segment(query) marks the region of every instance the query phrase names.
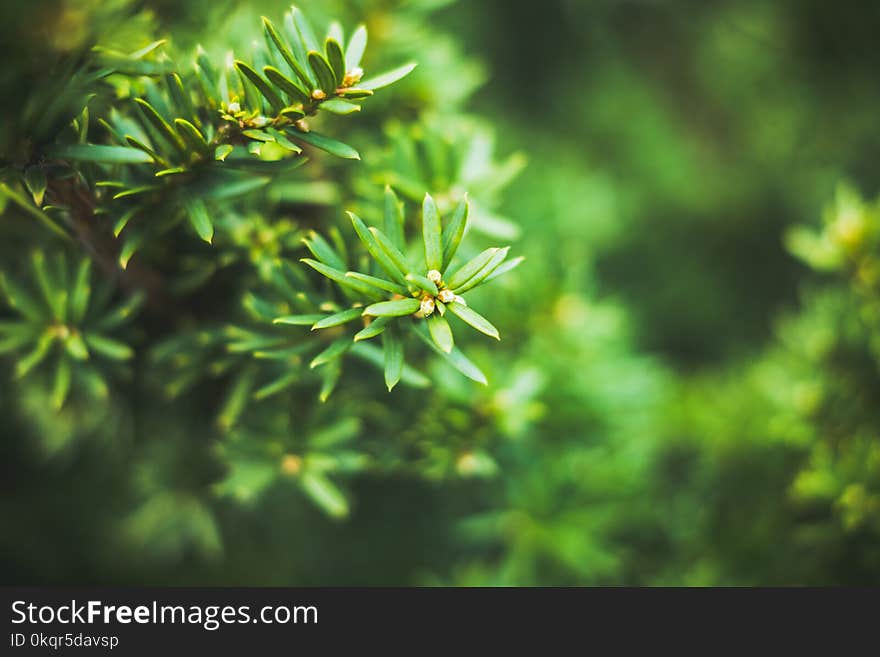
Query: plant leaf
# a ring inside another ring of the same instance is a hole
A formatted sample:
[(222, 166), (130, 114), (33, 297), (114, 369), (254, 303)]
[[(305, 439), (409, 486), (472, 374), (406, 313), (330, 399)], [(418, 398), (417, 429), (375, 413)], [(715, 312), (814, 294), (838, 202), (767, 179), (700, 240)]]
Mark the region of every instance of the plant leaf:
[(337, 39), (330, 37), (329, 36), (325, 42), (325, 49), (326, 59), (329, 64), (331, 69), (335, 76), (335, 82), (334, 89), (342, 84), (344, 78), (346, 73), (346, 67), (342, 48)]
[(312, 326), (312, 330), (327, 328), (344, 324), (362, 316), (362, 308), (351, 308), (321, 319)]
[(336, 340), (332, 343), (312, 360), (309, 367), (313, 369), (341, 357), (352, 345), (352, 341), (347, 337)]
[(430, 194), (426, 194), (423, 201), (422, 210), (423, 236), (426, 266), (427, 270), (441, 270), (443, 263), (442, 232), (440, 216), (435, 202)]
[(438, 313), (433, 313), (426, 318), (430, 334), (434, 342), (444, 353), (450, 353), (454, 345), (454, 340), (452, 332), (447, 320)]
[(134, 137), (126, 134), (125, 139), (128, 144), (134, 148), (140, 150), (148, 155), (153, 161), (162, 166), (168, 167), (169, 165), (168, 161), (151, 148)]
[(361, 106), (341, 99), (331, 99), (321, 103), (321, 109), (337, 115), (347, 115), (361, 111)]
[(311, 253), (320, 261), (331, 267), (342, 270), (346, 269), (346, 265), (343, 259), (323, 237), (315, 231), (310, 231), (307, 237), (303, 238), (303, 242)]
[(175, 107), (178, 112), (183, 112), (187, 118), (191, 119), (195, 123), (199, 123), (198, 116), (192, 103), (191, 97), (184, 87), (181, 77), (175, 72), (165, 76), (165, 81)]
[(247, 194), (266, 185), (270, 182), (270, 178), (261, 176), (248, 175), (238, 178), (230, 176), (209, 181), (209, 184), (202, 188), (205, 198), (216, 200), (220, 200), (230, 198)]
[(327, 514), (335, 518), (345, 518), (349, 512), (349, 506), (345, 497), (336, 485), (322, 474), (314, 472), (307, 471), (301, 475), (299, 480), (303, 490), (312, 501)]
[(62, 408), (67, 398), (70, 388), (72, 370), (70, 360), (62, 355), (59, 359), (55, 373), (52, 395), (52, 404), (56, 411)]
[(469, 209), (467, 194), (466, 193), (455, 209), (452, 219), (450, 223), (443, 232), (443, 262), (440, 271), (445, 272), (457, 251), (463, 237), (466, 227)]
[(262, 76), (248, 64), (240, 60), (235, 60), (234, 65), (257, 89), (260, 93), (268, 102), (275, 112), (280, 112), (286, 105), (277, 93)]
[(406, 280), (434, 297), (438, 294), (438, 289), (435, 283), (426, 277), (412, 272), (407, 274)]
[(310, 50), (307, 54), (309, 64), (317, 79), (319, 88), (323, 90), (328, 97), (334, 94), (337, 85), (334, 72), (326, 58), (319, 52), (315, 50)]
[(381, 296), (373, 287), (361, 282), (345, 276), (345, 273), (337, 269), (328, 266), (320, 262), (306, 258), (300, 260), (320, 273), (341, 285), (355, 291), (373, 298), (376, 298)]
[(383, 316), (390, 316), (390, 317), (410, 315), (418, 311), (420, 307), (420, 300), (412, 298), (406, 298), (370, 304), (363, 312), (364, 315), (370, 315), (378, 317)]
[(214, 228), (206, 207), (203, 201), (197, 198), (190, 198), (186, 204), (186, 210), (189, 221), (195, 230), (199, 237), (208, 243), (212, 243), (214, 232)]
[(389, 276), (398, 281), (403, 287), (404, 291), (402, 294), (407, 295), (408, 291), (405, 286), (405, 278), (404, 274), (386, 252), (381, 247), (374, 236), (360, 218), (352, 212), (347, 212), (350, 218), (356, 233), (373, 258)]
[(110, 164), (124, 164), (147, 163), (152, 161), (150, 155), (142, 150), (120, 146), (114, 146), (87, 144), (74, 144), (60, 147), (52, 150), (51, 155), (58, 158), (79, 161), (86, 161)]
[(257, 369), (253, 367), (247, 367), (238, 374), (231, 387), (225, 402), (219, 415), (217, 421), (220, 427), (227, 430), (234, 426), (247, 404), (247, 401), (251, 394)]
[(400, 294), (405, 297), (409, 292), (407, 288), (396, 283), (380, 278), (363, 274), (359, 272), (349, 271), (346, 276), (363, 282), (373, 286), (381, 290), (392, 293)]
[(291, 6), (291, 14), (292, 20), (297, 32), (304, 43), (306, 49), (311, 50), (317, 50), (318, 44), (313, 28), (301, 10), (294, 6)]
[(339, 95), (352, 100), (367, 98), (373, 95), (373, 91), (351, 87), (353, 88), (342, 88), (337, 90)]
[(200, 131), (193, 124), (186, 120), (181, 118), (176, 118), (174, 121), (178, 131), (182, 138), (192, 150), (201, 153), (207, 153), (211, 148)]
[(289, 48), (269, 19), (263, 16), (264, 30), (278, 52), (293, 71), (296, 76), (310, 89), (312, 88), (312, 80), (306, 72), (302, 65)]
[(265, 129), (274, 139), (277, 144), (290, 151), (296, 154), (301, 153), (302, 149), (291, 141), (282, 132), (270, 126)]
[(339, 44), (345, 43), (344, 36), (344, 31), (342, 26), (339, 22), (334, 20), (330, 24), (328, 28), (328, 37), (335, 39)]
[(384, 361), (384, 372), (385, 382), (389, 392), (391, 391), (400, 380), (403, 371), (404, 359), (403, 344), (399, 337), (392, 331), (387, 331), (382, 334)]
[(184, 167), (174, 167), (172, 168), (164, 169), (156, 172), (154, 177), (163, 177), (171, 175), (175, 175), (185, 173), (189, 170)]
[(34, 217), (55, 234), (67, 240), (71, 239), (70, 235), (56, 223), (54, 219), (33, 204), (31, 200), (14, 190), (4, 183), (0, 183), (0, 195), (4, 196), (12, 201), (24, 211)]
[(394, 245), (401, 250), (405, 248), (404, 218), (403, 211), (403, 207), (394, 191), (390, 186), (386, 186), (384, 196), (384, 229), (386, 234)]
[(289, 315), (278, 317), (272, 320), (274, 324), (299, 325), (311, 325), (327, 317), (325, 314), (301, 314), (299, 315)]
[(63, 308), (61, 307), (65, 300), (63, 293), (58, 284), (51, 275), (47, 267), (45, 255), (43, 251), (36, 251), (31, 254), (32, 266), (39, 289), (47, 306), (50, 310), (54, 319), (63, 321)]
[[(384, 371), (384, 355), (382, 350), (375, 346), (367, 342), (358, 342), (351, 348), (351, 353), (364, 361), (369, 363)], [(404, 362), (401, 379), (401, 383), (419, 388), (424, 388), (429, 386), (431, 382), (429, 378), (419, 371)]]
[(23, 315), (36, 323), (42, 323), (46, 316), (46, 311), (43, 305), (36, 302), (34, 296), (21, 287), (12, 279), (0, 271), (0, 290), (6, 298), (9, 305)]
[(112, 197), (115, 200), (146, 193), (159, 189), (159, 187), (155, 185), (144, 185), (124, 190), (116, 194)]
[(363, 89), (370, 90), (376, 90), (390, 85), (398, 81), (407, 75), (416, 67), (417, 63), (409, 63), (379, 75), (360, 82), (358, 86)]
[(262, 400), (284, 391), (295, 383), (302, 377), (299, 369), (293, 369), (260, 388), (253, 393), (254, 400)]
[(320, 374), (322, 381), (322, 385), (318, 395), (321, 402), (326, 402), (338, 383), (341, 376), (342, 369), (341, 364), (341, 360), (335, 360), (322, 367)]
[(106, 357), (112, 360), (124, 361), (129, 359), (134, 355), (134, 351), (126, 344), (110, 338), (94, 333), (85, 333), (83, 337), (90, 350)]
[(454, 302), (446, 305), (446, 308), (452, 313), (474, 328), (483, 333), (500, 341), (500, 335), (496, 327), (481, 315), (467, 306)]
[[(304, 103), (310, 102), (310, 96), (296, 84), (277, 69), (271, 66), (264, 66), (263, 71), (270, 82), (287, 94), (290, 99), (297, 102)], [(287, 108), (281, 111), (283, 115), (287, 110)]]
[(19, 378), (23, 378), (43, 361), (49, 353), (54, 340), (51, 334), (47, 332), (42, 334), (33, 350), (16, 363), (15, 376)]
[(371, 338), (381, 334), (385, 331), (387, 326), (392, 319), (389, 317), (377, 317), (367, 326), (356, 334), (353, 339), (357, 342)]
[(74, 324), (78, 324), (85, 317), (88, 306), (91, 290), (90, 278), (91, 272), (91, 259), (83, 259), (79, 264), (74, 280), (72, 291), (70, 297), (69, 305), (71, 320)]
[(403, 276), (410, 272), (411, 268), (404, 255), (390, 240), (382, 231), (374, 227), (370, 227), (369, 231), (375, 238), (380, 248), (388, 257)]
[(287, 132), (292, 138), (297, 139), (320, 149), (342, 158), (360, 160), (360, 155), (353, 147), (325, 135), (313, 132), (304, 132), (297, 130), (288, 128)]
[(498, 268), (505, 259), (509, 251), (509, 246), (498, 250), (482, 268), (478, 272), (468, 279), (465, 283), (458, 286), (455, 291), (460, 294), (465, 292), (479, 285), (492, 273)]
[(142, 98), (135, 98), (134, 101), (141, 109), (146, 119), (161, 136), (172, 146), (176, 148), (183, 153), (187, 153), (183, 142), (176, 132), (172, 129), (170, 125), (154, 106)]
[(479, 254), (449, 275), (445, 281), (448, 288), (457, 291), (457, 288), (465, 283), (485, 266), (499, 250), (496, 246), (485, 250)]
[(305, 117), (305, 112), (298, 106), (292, 106), (286, 108), (282, 110), (280, 114), (291, 121), (296, 122)]
[(512, 259), (501, 264), (490, 274), (482, 282), (486, 283), (512, 270), (521, 264), (525, 259), (524, 255), (519, 257)]
[(482, 371), (455, 346), (448, 354), (442, 351), (427, 334), (427, 331), (414, 327), (412, 328), (418, 337), (437, 353), (443, 357), (448, 363), (468, 378), (483, 385), (487, 385), (488, 381)]
[(144, 304), (146, 297), (143, 292), (136, 292), (116, 307), (101, 317), (101, 319), (94, 324), (94, 328), (103, 332), (112, 330), (122, 325), (131, 320), (138, 311)]
[(38, 166), (32, 166), (25, 171), (24, 178), (25, 185), (27, 189), (31, 194), (35, 203), (38, 207), (43, 205), (43, 199), (47, 185), (47, 179), (44, 170)]
[(362, 23), (356, 29), (349, 40), (345, 52), (345, 66), (349, 72), (360, 65), (367, 43), (367, 29)]

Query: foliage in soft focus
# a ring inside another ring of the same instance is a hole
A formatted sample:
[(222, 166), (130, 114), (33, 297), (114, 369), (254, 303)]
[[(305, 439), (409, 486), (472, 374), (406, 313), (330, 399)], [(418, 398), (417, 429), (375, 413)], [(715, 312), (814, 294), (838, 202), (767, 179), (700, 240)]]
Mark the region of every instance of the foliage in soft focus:
[(880, 143), (877, 121), (880, 10), (854, 2), (730, 0), (721, 3), (569, 1), (334, 0), (292, 8), (283, 1), (12, 0), (0, 8), (0, 414), (2, 570), (6, 582), (299, 585), (863, 584), (880, 582)]

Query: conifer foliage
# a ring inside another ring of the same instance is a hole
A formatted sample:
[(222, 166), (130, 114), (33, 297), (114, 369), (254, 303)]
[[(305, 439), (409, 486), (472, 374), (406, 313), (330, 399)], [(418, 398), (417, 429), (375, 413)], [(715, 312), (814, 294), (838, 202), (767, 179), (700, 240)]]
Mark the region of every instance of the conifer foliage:
[[(515, 267), (522, 259), (507, 259), (509, 247), (477, 250), (466, 239), (469, 205), (460, 180), (445, 178), (437, 190), (410, 184), (407, 193), (424, 196), (421, 222), (396, 195), (390, 173), (402, 163), (383, 154), (394, 148), (387, 125), (403, 126), (394, 89), (415, 69), (417, 61), (397, 61), (383, 71), (364, 64), (386, 58), (370, 52), (367, 27), (361, 23), (346, 30), (335, 20), (322, 32), (298, 7), (252, 28), (260, 36), (245, 53), (181, 53), (163, 38), (127, 50), (126, 27), (145, 33), (150, 17), (124, 2), (90, 13), (91, 28), (78, 42), (45, 49), (35, 57), (41, 75), (28, 79), (28, 92), (16, 125), (6, 132), (1, 189), (18, 249), (32, 254), (5, 253), (0, 283), (5, 310), (0, 327), (0, 352), (14, 367), (15, 383), (44, 390), (51, 402), (45, 413), (118, 405), (151, 406), (164, 400), (194, 401), (207, 381), (216, 391), (204, 405), (214, 428), (213, 454), (228, 470), (211, 491), (249, 500), (277, 477), (290, 478), (329, 516), (345, 516), (350, 502), (330, 476), (363, 469), (370, 458), (355, 446), (362, 427), (342, 403), (319, 417), (313, 407), (327, 401), (343, 380), (343, 360), (383, 370), (388, 392), (399, 383), (422, 389), (432, 384), (423, 364), (438, 358), (466, 377), (487, 385), (487, 376), (454, 342), (450, 318), (498, 340), (500, 331), (467, 302), (464, 295)], [(279, 417), (305, 413), (304, 435), (282, 449), (277, 443)], [(366, 106), (388, 95), (370, 124), (344, 137)], [(383, 219), (371, 227), (351, 210), (349, 226), (336, 221), (345, 207)], [(176, 514), (175, 509), (150, 502), (138, 513)], [(457, 204), (444, 218), (430, 193)], [(362, 162), (358, 140), (374, 153), (373, 164)], [(436, 146), (457, 157), (453, 145), (438, 137)], [(491, 174), (490, 160), (471, 174)]]
[(268, 0), (4, 0), (0, 5), (0, 469), (0, 572), (9, 583), (335, 585), (862, 584), (880, 581), (880, 207), (877, 197), (877, 24), (865, 3), (739, 2), (663, 3), (412, 0), (303, 0), (297, 8)]

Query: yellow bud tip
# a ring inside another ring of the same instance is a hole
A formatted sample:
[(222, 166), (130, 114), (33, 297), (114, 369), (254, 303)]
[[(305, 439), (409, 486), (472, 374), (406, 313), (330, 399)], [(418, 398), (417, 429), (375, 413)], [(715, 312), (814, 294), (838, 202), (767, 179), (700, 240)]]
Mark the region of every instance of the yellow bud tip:
[(281, 461), (281, 469), (283, 473), (290, 476), (294, 476), (300, 472), (302, 464), (302, 459), (296, 455), (290, 454), (286, 454)]

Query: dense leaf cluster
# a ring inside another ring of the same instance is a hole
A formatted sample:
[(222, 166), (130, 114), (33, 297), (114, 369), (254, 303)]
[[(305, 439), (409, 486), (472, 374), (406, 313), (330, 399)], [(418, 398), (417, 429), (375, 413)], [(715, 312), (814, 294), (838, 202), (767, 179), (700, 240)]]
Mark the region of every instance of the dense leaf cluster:
[[(382, 148), (397, 148), (375, 128), (376, 166), (354, 178), (369, 200), (377, 186), (388, 234), (367, 226), (353, 213), (350, 234), (305, 218), (309, 204), (323, 205), (350, 184), (341, 168), (334, 178), (321, 171), (322, 159), (361, 160), (357, 149), (332, 135), (336, 126), (360, 112), (362, 104), (411, 73), (414, 62), (374, 75), (363, 67), (369, 33), (362, 23), (347, 36), (335, 20), (321, 37), (300, 9), (292, 7), (279, 26), (262, 17), (263, 37), (246, 58), (214, 59), (201, 47), (189, 65), (177, 65), (165, 40), (155, 40), (131, 52), (86, 38), (76, 58), (64, 52), (46, 54), (74, 71), (64, 83), (51, 79), (34, 91), (37, 98), (62, 84), (65, 91), (32, 120), (20, 120), (28, 148), (4, 160), (2, 192), (7, 201), (43, 226), (26, 237), (23, 245), (46, 244), (32, 259), (36, 290), (18, 285), (15, 275), (3, 275), (3, 297), (15, 318), (0, 325), (3, 352), (14, 358), (19, 379), (41, 369), (52, 375), (34, 377), (34, 386), (50, 385), (53, 413), (70, 398), (76, 403), (114, 404), (109, 391), (132, 379), (146, 382), (149, 391), (177, 400), (196, 393), (206, 380), (217, 380), (224, 391), (209, 410), (230, 444), (220, 450), (232, 470), (241, 436), (250, 434), (256, 454), (272, 443), (271, 433), (238, 432), (239, 425), (265, 424), (265, 417), (290, 415), (290, 399), (317, 377), (317, 399), (325, 402), (341, 380), (344, 354), (383, 369), (389, 391), (399, 382), (424, 389), (430, 381), (413, 354), (404, 363), (404, 342), (428, 346), (466, 376), (485, 384), (485, 374), (454, 345), (446, 312), (496, 339), (499, 331), (460, 296), (512, 268), (521, 258), (503, 264), (508, 249), (488, 249), (452, 268), (450, 262), (464, 239), (469, 204), (463, 199), (445, 227), (433, 198), (425, 196), (423, 264), (413, 268), (406, 244), (405, 208), (391, 189), (369, 179), (386, 177)], [(329, 478), (346, 452), (340, 440), (321, 458), (321, 441), (303, 443), (296, 452), (272, 453), (277, 471), (297, 476), (304, 490), (331, 515), (343, 515), (349, 504)], [(218, 285), (231, 271), (243, 278), (237, 302), (221, 312), (187, 309), (184, 305)], [(306, 248), (317, 259), (301, 258), (340, 286), (332, 295), (297, 260)], [(305, 322), (331, 331), (306, 337), (278, 325)], [(456, 185), (470, 180), (443, 177), (440, 195), (464, 194)], [(343, 325), (358, 318), (362, 325), (353, 335), (337, 336)], [(407, 328), (391, 319), (406, 315), (423, 318)], [(382, 333), (382, 350), (362, 341)], [(360, 429), (343, 418), (350, 440)], [(198, 248), (188, 237), (193, 234), (211, 246)], [(438, 134), (437, 148), (456, 153)], [(490, 172), (491, 160), (470, 165)], [(231, 482), (218, 487), (219, 492), (238, 490)], [(250, 494), (259, 487), (256, 478), (247, 485)], [(90, 293), (96, 278), (101, 295)], [(106, 333), (122, 330), (121, 340)]]

